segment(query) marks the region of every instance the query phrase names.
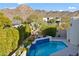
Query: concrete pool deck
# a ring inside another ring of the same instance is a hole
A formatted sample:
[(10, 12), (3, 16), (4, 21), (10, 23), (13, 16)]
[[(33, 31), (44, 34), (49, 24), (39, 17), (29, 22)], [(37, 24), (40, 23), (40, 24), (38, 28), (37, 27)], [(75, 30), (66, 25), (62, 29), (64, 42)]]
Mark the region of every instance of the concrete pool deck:
[(56, 38), (52, 38), (52, 39), (49, 40), (52, 41), (61, 41), (65, 43), (68, 47), (65, 48), (65, 49), (58, 51), (57, 52), (50, 55), (51, 56), (76, 56), (78, 52), (78, 48), (75, 46), (71, 44), (65, 39)]

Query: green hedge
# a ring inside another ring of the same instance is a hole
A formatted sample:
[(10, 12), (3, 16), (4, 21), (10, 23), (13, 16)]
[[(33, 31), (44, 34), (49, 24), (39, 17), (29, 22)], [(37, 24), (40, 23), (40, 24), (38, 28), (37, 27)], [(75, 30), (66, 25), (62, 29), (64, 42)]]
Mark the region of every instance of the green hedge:
[(57, 28), (55, 27), (48, 27), (43, 30), (42, 31), (42, 35), (45, 36), (50, 36), (55, 37), (56, 35)]

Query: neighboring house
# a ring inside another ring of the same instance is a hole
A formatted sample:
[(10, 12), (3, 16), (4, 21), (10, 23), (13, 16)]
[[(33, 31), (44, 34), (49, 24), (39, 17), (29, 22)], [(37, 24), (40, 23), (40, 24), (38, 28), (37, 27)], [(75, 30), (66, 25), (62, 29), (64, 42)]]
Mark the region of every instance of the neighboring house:
[(55, 22), (59, 27), (61, 24), (61, 18), (59, 17), (46, 17), (42, 19), (44, 20), (42, 21), (48, 22), (50, 20), (55, 20)]
[(52, 17), (47, 17), (43, 18), (43, 21), (47, 22), (48, 21), (54, 18)]
[(57, 18), (59, 19), (56, 19), (56, 22), (59, 27), (61, 24), (61, 18)]

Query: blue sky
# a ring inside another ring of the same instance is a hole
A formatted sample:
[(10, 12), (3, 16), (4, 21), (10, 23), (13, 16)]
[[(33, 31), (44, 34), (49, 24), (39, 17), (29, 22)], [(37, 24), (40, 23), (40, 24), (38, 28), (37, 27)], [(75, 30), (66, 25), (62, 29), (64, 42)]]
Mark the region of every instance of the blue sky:
[[(75, 10), (79, 10), (79, 3), (27, 3), (29, 4), (25, 4), (27, 5), (31, 7), (31, 8), (35, 10), (35, 9), (48, 10), (46, 11), (53, 10), (60, 11), (65, 10), (69, 10), (70, 11)], [(15, 8), (21, 4), (13, 3), (0, 3), (0, 9), (7, 8)]]

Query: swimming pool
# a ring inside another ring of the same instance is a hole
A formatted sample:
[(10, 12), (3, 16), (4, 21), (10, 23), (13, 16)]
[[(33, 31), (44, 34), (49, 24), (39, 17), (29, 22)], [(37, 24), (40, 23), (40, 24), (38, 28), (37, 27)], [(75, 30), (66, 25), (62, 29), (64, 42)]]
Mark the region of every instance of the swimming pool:
[(44, 42), (44, 41), (41, 40), (39, 44), (39, 40), (36, 44), (32, 44), (32, 45), (27, 53), (28, 56), (49, 56), (49, 55), (61, 50), (67, 47), (67, 46), (64, 42), (60, 41), (48, 41), (48, 40)]

